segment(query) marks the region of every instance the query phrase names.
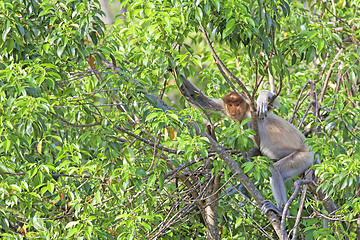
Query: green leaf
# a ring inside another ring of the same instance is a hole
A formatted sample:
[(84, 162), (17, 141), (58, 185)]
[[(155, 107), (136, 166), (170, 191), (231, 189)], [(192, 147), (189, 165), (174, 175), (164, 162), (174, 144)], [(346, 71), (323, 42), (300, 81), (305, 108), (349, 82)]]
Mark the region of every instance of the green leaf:
[(96, 192), (94, 197), (97, 203), (101, 204), (102, 200), (101, 202), (101, 196), (100, 191), (98, 191)]
[(194, 64), (198, 66), (200, 68), (202, 68), (202, 64), (200, 59), (194, 58), (193, 59)]
[(195, 15), (198, 21), (202, 21), (201, 20), (203, 17), (203, 13), (201, 8), (200, 7), (196, 7), (196, 15)]
[(332, 35), (338, 42), (342, 43), (342, 40), (338, 34), (334, 33)]
[(78, 221), (72, 221), (68, 223), (67, 224), (65, 227), (65, 229), (74, 227), (75, 226), (80, 222)]
[(15, 190), (21, 193), (21, 187), (17, 185), (13, 184), (11, 185), (11, 189)]
[(48, 43), (44, 43), (43, 48), (45, 52), (48, 52), (50, 47), (50, 44)]
[(106, 118), (104, 118), (101, 123), (102, 128), (106, 129), (108, 124), (108, 119)]
[(289, 4), (284, 0), (281, 0), (282, 2), (285, 6), (287, 10), (287, 13), (290, 14), (290, 10), (291, 12)]
[(259, 8), (259, 16), (261, 21), (264, 19), (265, 15), (265, 10), (261, 5)]
[(260, 178), (260, 171), (254, 171), (253, 174), (254, 178), (258, 181)]
[(4, 30), (2, 34), (2, 38), (3, 42), (6, 42), (6, 38), (8, 33), (10, 32), (11, 28), (10, 21), (6, 21), (4, 28)]
[(279, 4), (282, 9), (284, 16), (286, 17), (288, 14), (286, 7), (282, 4)]
[(152, 174), (149, 178), (147, 182), (147, 183), (149, 187), (153, 187), (153, 186), (155, 183), (157, 178), (155, 174)]
[(11, 140), (5, 140), (3, 143), (3, 148), (4, 146), (5, 153), (9, 153), (10, 152), (12, 148), (11, 147), (12, 145)]
[(266, 29), (267, 27), (266, 32), (268, 33), (270, 32), (273, 21), (271, 17), (268, 13), (265, 13), (266, 19)]
[(10, 53), (12, 51), (15, 45), (15, 41), (12, 39), (8, 39), (5, 44), (6, 44), (6, 48)]
[(149, 114), (146, 118), (145, 122), (149, 122), (151, 120), (155, 118), (161, 117), (162, 115), (162, 113), (160, 112), (153, 112)]
[(297, 57), (295, 53), (292, 55), (292, 60), (291, 64), (294, 65), (296, 63), (297, 59)]
[(344, 178), (342, 185), (340, 189), (342, 190), (346, 188), (348, 186), (347, 183), (347, 178), (348, 177)]
[(218, 26), (216, 26), (212, 31), (210, 35), (210, 39), (214, 41), (215, 39), (216, 41), (216, 37)]
[(217, 11), (220, 11), (220, 7), (221, 7), (219, 0), (212, 0), (212, 1), (215, 6)]
[(38, 107), (39, 107), (47, 111), (51, 110), (50, 109), (48, 105), (46, 104), (41, 104), (43, 103), (39, 104), (38, 103)]
[(59, 46), (57, 49), (57, 54), (60, 59), (62, 55), (65, 48), (64, 46)]
[(148, 65), (148, 60), (149, 60), (147, 56), (144, 56), (142, 60), (143, 65), (146, 66)]
[(134, 162), (135, 158), (135, 154), (132, 148), (128, 147), (129, 148), (125, 148), (124, 152), (125, 156), (125, 158), (128, 164), (132, 164), (130, 163)]
[(233, 18), (231, 19), (227, 22), (226, 27), (223, 33), (223, 39), (225, 38), (234, 30), (235, 26), (235, 19)]
[(248, 173), (249, 172), (253, 169), (254, 165), (254, 163), (252, 162), (245, 162), (242, 166), (244, 169), (244, 173)]
[(308, 65), (312, 60), (313, 62), (315, 55), (316, 51), (314, 47), (312, 45), (311, 47), (307, 49), (306, 56), (306, 61)]
[(317, 47), (319, 54), (321, 52), (324, 47), (325, 43), (325, 40), (320, 38), (317, 40)]
[(249, 22), (254, 29), (256, 27), (255, 23), (253, 19), (249, 17), (246, 17), (245, 20), (248, 24)]
[(50, 193), (53, 194), (54, 190), (54, 184), (50, 182), (47, 183), (47, 188)]
[[(194, 50), (190, 47), (192, 46), (188, 46), (190, 45), (184, 43), (184, 46), (189, 53), (192, 54), (194, 53)], [(186, 56), (188, 56), (188, 54), (183, 55)]]
[(147, 228), (147, 231), (150, 231), (152, 228), (150, 225), (144, 222), (141, 222), (139, 223), (145, 227), (146, 230)]
[(312, 39), (313, 38), (319, 34), (318, 31), (315, 30), (310, 32), (307, 34), (308, 39)]

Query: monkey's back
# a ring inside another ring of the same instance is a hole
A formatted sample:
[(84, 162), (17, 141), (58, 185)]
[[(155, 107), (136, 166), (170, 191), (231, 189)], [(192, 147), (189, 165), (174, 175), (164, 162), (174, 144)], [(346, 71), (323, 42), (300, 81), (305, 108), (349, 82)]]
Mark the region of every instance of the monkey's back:
[(310, 150), (306, 143), (304, 143), (305, 139), (304, 135), (290, 123), (284, 119), (278, 116), (273, 113), (269, 113), (268, 116), (263, 119), (258, 121), (259, 130), (260, 138), (260, 150), (262, 154), (272, 159), (277, 160), (289, 155), (294, 152), (300, 150)]

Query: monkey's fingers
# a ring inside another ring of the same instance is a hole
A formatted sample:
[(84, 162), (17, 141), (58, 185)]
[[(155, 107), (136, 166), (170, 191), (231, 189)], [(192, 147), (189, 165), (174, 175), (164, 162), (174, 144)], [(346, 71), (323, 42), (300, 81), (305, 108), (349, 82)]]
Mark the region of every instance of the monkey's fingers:
[(281, 216), (282, 215), (282, 211), (270, 201), (268, 200), (264, 200), (262, 204), (263, 204), (261, 208), (261, 212), (264, 216), (269, 210), (273, 211), (277, 214)]
[(259, 117), (260, 120), (261, 118), (261, 120), (265, 118), (267, 115), (267, 109), (268, 111), (267, 107), (268, 109), (267, 103), (261, 102), (260, 101), (257, 105), (257, 113)]

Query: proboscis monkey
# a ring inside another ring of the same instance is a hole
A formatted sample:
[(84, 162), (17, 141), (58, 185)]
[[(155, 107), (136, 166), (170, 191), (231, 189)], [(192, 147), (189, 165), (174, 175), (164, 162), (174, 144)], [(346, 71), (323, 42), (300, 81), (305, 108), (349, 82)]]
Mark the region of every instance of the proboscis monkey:
[[(257, 152), (275, 161), (273, 167), (269, 167), (269, 171), (271, 172), (270, 183), (273, 195), (276, 201), (277, 207), (271, 201), (267, 200), (263, 203), (262, 210), (263, 214), (272, 209), (276, 213), (281, 214), (287, 199), (286, 191), (284, 182), (288, 179), (296, 176), (302, 173), (310, 167), (314, 162), (314, 153), (310, 151), (310, 148), (305, 141), (305, 136), (297, 129), (286, 120), (268, 111), (279, 106), (279, 102), (276, 98), (272, 105), (268, 107), (268, 101), (274, 96), (271, 92), (264, 90), (259, 93), (257, 101), (258, 127), (258, 131), (260, 139), (260, 146), (256, 146), (251, 152)], [(194, 85), (186, 79), (184, 75), (180, 75), (183, 81), (183, 85), (179, 89), (192, 105), (208, 110), (226, 114), (232, 119), (239, 122), (247, 118), (251, 117), (249, 106), (244, 99), (235, 92), (231, 92), (227, 94), (222, 99), (213, 99), (206, 96)], [(251, 121), (249, 125), (251, 128)]]
[[(255, 148), (263, 155), (275, 161), (272, 167), (268, 167), (271, 173), (270, 182), (273, 194), (277, 204), (277, 208), (271, 201), (265, 201), (262, 207), (262, 211), (265, 212), (272, 210), (280, 214), (287, 200), (286, 191), (284, 183), (286, 179), (294, 177), (302, 173), (310, 167), (314, 161), (314, 153), (309, 151), (309, 147), (305, 141), (304, 135), (297, 129), (287, 121), (271, 112), (267, 114), (267, 101), (273, 96), (271, 92), (265, 91), (261, 91), (257, 103), (257, 107), (259, 116), (258, 125), (258, 131), (260, 139), (260, 147), (255, 144)], [(224, 107), (229, 117), (234, 120), (240, 122), (245, 119), (251, 117), (249, 105), (235, 92), (230, 92), (223, 97)]]

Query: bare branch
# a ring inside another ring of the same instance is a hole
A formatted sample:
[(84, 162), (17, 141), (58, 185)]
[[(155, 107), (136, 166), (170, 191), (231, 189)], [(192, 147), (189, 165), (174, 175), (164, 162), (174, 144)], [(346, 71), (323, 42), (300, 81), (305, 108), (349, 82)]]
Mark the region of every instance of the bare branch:
[[(215, 140), (211, 138), (211, 136), (200, 130), (197, 125), (193, 124), (193, 126), (198, 134), (208, 139), (210, 144), (214, 150), (218, 153), (220, 157), (227, 165), (240, 181), (248, 191), (254, 198), (258, 205), (262, 206), (262, 205), (265, 200), (259, 191), (255, 186), (249, 179), (234, 160), (226, 153), (225, 149), (218, 144)], [(280, 237), (281, 235), (280, 225), (279, 220), (276, 215), (273, 211), (267, 211), (266, 215), (278, 236)]]
[(320, 92), (319, 102), (322, 102), (323, 101), (326, 90), (330, 77), (332, 73), (332, 68), (335, 66), (337, 58), (340, 56), (343, 50), (343, 48), (341, 48), (335, 56), (332, 63), (329, 68), (329, 70), (324, 82), (321, 93)]
[[(57, 177), (61, 177), (78, 178), (92, 179), (103, 180), (110, 180), (107, 178), (95, 177), (91, 175), (87, 174), (85, 175), (67, 174), (48, 174), (55, 178)], [(12, 175), (23, 176), (27, 173), (20, 172), (22, 173), (6, 172), (0, 172), (0, 175)]]
[(306, 87), (310, 82), (308, 80), (301, 90), (296, 103), (294, 107), (294, 110), (292, 115), (289, 120), (290, 124), (291, 123), (293, 122), (293, 118), (294, 118), (297, 111), (304, 101), (308, 96), (308, 94), (302, 99), (300, 103), (299, 102), (302, 95)]
[(286, 220), (286, 216), (289, 208), (291, 204), (295, 199), (300, 190), (300, 188), (302, 185), (312, 183), (314, 186), (315, 184), (312, 180), (306, 179), (301, 179), (294, 182), (295, 189), (293, 193), (285, 205), (283, 210), (281, 224), (281, 239), (288, 239), (285, 226)]
[(297, 233), (298, 227), (300, 223), (301, 215), (304, 205), (307, 190), (307, 186), (306, 184), (303, 188), (298, 211), (295, 223), (292, 230), (293, 232), (293, 236), (292, 240), (296, 240)]
[(62, 121), (68, 125), (74, 127), (85, 128), (101, 125), (101, 122), (99, 121), (94, 122), (96, 123), (88, 124), (75, 124), (71, 123), (58, 115), (54, 113), (49, 111), (50, 114), (56, 117), (60, 120)]
[(330, 109), (331, 111), (335, 109), (336, 102), (336, 98), (339, 90), (342, 77), (342, 70), (344, 66), (344, 63), (342, 62), (340, 62), (338, 69), (337, 79), (337, 83), (335, 88), (334, 99), (333, 104)]
[(252, 126), (253, 131), (254, 130), (255, 134), (254, 138), (255, 142), (259, 147), (260, 145), (260, 140), (258, 126), (258, 117), (256, 112), (255, 101), (241, 80), (236, 77), (225, 65), (218, 56), (213, 48), (205, 30), (200, 21), (199, 23), (200, 27), (202, 31), (206, 41), (209, 47), (213, 57), (220, 71), (222, 71), (223, 70), (226, 74), (230, 76), (230, 78), (238, 84), (244, 92), (245, 96), (239, 92), (231, 82), (226, 76), (227, 75), (223, 74), (224, 78), (236, 93), (238, 94), (249, 104), (251, 112)]
[[(214, 59), (220, 71), (224, 77), (227, 82), (236, 93), (239, 94), (249, 105), (251, 102), (251, 96), (249, 92), (246, 87), (240, 79), (239, 79), (231, 72), (229, 70), (224, 64), (218, 56), (215, 51), (209, 39), (205, 29), (204, 28), (200, 22), (199, 21), (200, 28), (202, 31), (205, 39), (211, 52)], [(226, 74), (230, 76), (230, 78), (236, 82), (241, 88), (245, 93), (245, 96), (240, 92), (237, 89), (227, 77)]]

